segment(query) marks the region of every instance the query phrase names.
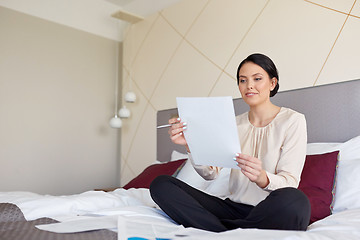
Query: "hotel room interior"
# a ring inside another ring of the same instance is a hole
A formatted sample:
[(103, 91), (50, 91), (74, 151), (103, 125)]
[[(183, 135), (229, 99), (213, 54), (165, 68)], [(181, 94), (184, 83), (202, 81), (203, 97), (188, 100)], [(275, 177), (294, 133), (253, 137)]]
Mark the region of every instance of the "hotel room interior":
[[(336, 86), (349, 83), (354, 92), (349, 90), (339, 91), (344, 95), (360, 94), (360, 63), (360, 0), (136, 0), (55, 0), (51, 1), (31, 0), (0, 0), (0, 202), (17, 204), (28, 222), (45, 216), (62, 221), (56, 214), (46, 214), (56, 206), (51, 203), (35, 214), (26, 207), (26, 199), (54, 198), (58, 205), (61, 198), (91, 194), (84, 198), (97, 207), (73, 213), (74, 208), (59, 210), (58, 215), (88, 213), (110, 208), (134, 206), (137, 198), (142, 205), (151, 206), (148, 190), (141, 187), (122, 189), (152, 164), (185, 158), (183, 154), (170, 149), (159, 160), (159, 132), (156, 128), (176, 107), (176, 97), (206, 97), (229, 96), (241, 102), (235, 76), (238, 63), (251, 53), (261, 52), (273, 59), (279, 70), (280, 93), (291, 95), (285, 101), (291, 101), (292, 92), (330, 87), (328, 107), (336, 116), (342, 108), (336, 104), (339, 93)], [(360, 235), (360, 212), (360, 202), (351, 209), (356, 211), (329, 221), (318, 219), (306, 233), (248, 230), (224, 233), (222, 239), (236, 239), (236, 234), (244, 233), (244, 239), (337, 239), (345, 233), (346, 239), (358, 239)], [(338, 129), (346, 128), (347, 135), (330, 139), (313, 139), (308, 143), (333, 142), (329, 149), (342, 149), (341, 144), (351, 145), (358, 161), (356, 167), (360, 170), (360, 110), (349, 110), (353, 125), (338, 123)], [(322, 95), (310, 92), (312, 101), (304, 101), (306, 109), (318, 110)], [(121, 206), (108, 199), (110, 205), (97, 206), (94, 202), (109, 198), (107, 194), (127, 198)], [(213, 233), (199, 233), (195, 231), (190, 239), (210, 239), (220, 236)], [(115, 117), (121, 120), (121, 128), (110, 127), (110, 120)], [(352, 96), (351, 109), (360, 105), (358, 96)], [(119, 110), (126, 108), (130, 114), (129, 118), (120, 117)], [(329, 214), (333, 213), (334, 199), (332, 199)], [(331, 191), (334, 198), (336, 184), (332, 184)], [(359, 144), (356, 149), (349, 140)], [(339, 178), (333, 174), (333, 183)], [(319, 127), (326, 124), (318, 120)], [(4, 230), (3, 234), (16, 234)], [(341, 214), (339, 207), (334, 215)], [(159, 116), (163, 111), (164, 115), (160, 121)], [(360, 195), (360, 188), (355, 194)]]

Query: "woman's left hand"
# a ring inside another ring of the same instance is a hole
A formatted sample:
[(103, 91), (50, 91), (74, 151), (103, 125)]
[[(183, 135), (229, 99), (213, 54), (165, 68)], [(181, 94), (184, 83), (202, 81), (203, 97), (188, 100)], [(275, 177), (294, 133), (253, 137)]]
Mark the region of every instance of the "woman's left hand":
[(249, 180), (257, 184), (259, 187), (264, 188), (269, 184), (269, 180), (267, 176), (266, 172), (262, 167), (262, 162), (258, 158), (254, 157), (244, 154), (238, 153), (240, 154), (236, 154), (235, 161), (239, 162), (238, 163), (239, 168), (240, 167), (242, 172), (245, 176), (249, 178)]

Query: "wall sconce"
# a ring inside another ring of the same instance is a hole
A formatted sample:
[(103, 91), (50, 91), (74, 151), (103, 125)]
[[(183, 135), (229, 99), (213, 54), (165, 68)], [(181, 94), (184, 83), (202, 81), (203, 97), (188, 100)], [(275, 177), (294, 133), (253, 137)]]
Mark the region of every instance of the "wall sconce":
[(131, 92), (127, 92), (125, 95), (125, 101), (129, 103), (134, 103), (136, 100), (136, 96), (134, 92), (130, 91)]
[(109, 123), (112, 128), (121, 128), (122, 126), (122, 121), (116, 114), (115, 117), (112, 118)]
[[(118, 53), (119, 55), (118, 43), (116, 46), (116, 67), (115, 98), (115, 115), (110, 121), (110, 126), (114, 128), (121, 128), (122, 126), (122, 122), (121, 118), (126, 119), (130, 117), (131, 115), (131, 111), (125, 106), (123, 106), (117, 113), (118, 105), (118, 93), (119, 79), (118, 75), (119, 69), (119, 58)], [(135, 93), (131, 90), (132, 88), (132, 83), (131, 70), (129, 70), (129, 83), (130, 91), (129, 91), (125, 94), (124, 99), (127, 103), (133, 103), (135, 102), (137, 98)], [(119, 18), (119, 16), (112, 15), (114, 16), (112, 17)], [(117, 26), (118, 32), (119, 30), (119, 26)], [(131, 40), (127, 40), (130, 42), (131, 43)], [(129, 47), (131, 50), (131, 44), (130, 47)], [(131, 30), (131, 26), (130, 24), (130, 28)]]
[(129, 118), (131, 115), (131, 113), (129, 109), (127, 108), (125, 107), (127, 106), (124, 106), (119, 110), (118, 114), (119, 113), (120, 118)]

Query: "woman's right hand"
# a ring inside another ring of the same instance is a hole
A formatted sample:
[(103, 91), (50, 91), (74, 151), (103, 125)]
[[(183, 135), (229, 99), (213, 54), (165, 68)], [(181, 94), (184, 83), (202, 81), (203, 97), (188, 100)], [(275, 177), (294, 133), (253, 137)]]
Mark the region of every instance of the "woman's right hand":
[(168, 132), (170, 136), (170, 138), (173, 143), (186, 146), (187, 150), (189, 150), (187, 144), (186, 140), (184, 136), (183, 131), (186, 130), (187, 127), (185, 122), (181, 122), (181, 119), (179, 118), (173, 118), (169, 120), (169, 124), (171, 124), (171, 127), (170, 127)]

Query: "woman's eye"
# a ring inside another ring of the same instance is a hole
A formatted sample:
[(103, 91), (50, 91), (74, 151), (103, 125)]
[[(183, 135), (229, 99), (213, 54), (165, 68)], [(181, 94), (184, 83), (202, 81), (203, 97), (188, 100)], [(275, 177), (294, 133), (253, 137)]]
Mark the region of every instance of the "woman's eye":
[(244, 79), (240, 79), (239, 82), (241, 83), (245, 83), (247, 81)]
[(256, 81), (260, 81), (262, 79), (260, 78), (255, 78)]

